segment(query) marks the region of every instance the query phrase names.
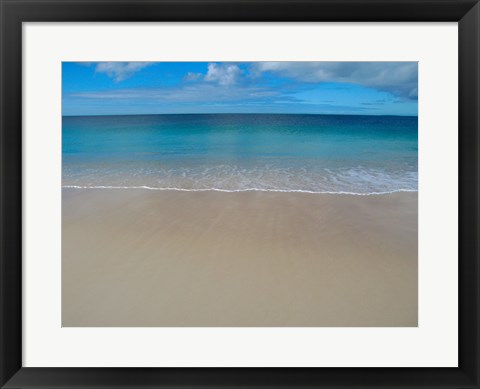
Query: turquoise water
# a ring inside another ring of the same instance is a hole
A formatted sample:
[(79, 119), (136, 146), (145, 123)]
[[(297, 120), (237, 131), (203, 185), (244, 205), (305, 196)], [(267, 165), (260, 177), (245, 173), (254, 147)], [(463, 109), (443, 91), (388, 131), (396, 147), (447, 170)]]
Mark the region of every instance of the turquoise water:
[(63, 117), (62, 142), (62, 164), (63, 187), (114, 187), (118, 188), (145, 187), (156, 189), (208, 190), (240, 191), (245, 190), (270, 190), (369, 194), (400, 191), (416, 191), (418, 187), (418, 134), (417, 117), (323, 115), (229, 114), (193, 115), (158, 115)]

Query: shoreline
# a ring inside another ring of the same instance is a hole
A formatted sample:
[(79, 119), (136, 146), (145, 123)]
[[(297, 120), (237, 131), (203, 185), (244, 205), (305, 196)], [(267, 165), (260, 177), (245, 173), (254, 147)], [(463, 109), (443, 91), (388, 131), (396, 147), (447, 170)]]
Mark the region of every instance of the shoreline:
[(140, 186), (112, 186), (94, 185), (90, 186), (74, 185), (64, 185), (61, 189), (130, 189), (134, 189), (158, 191), (168, 191), (191, 192), (211, 192), (234, 193), (254, 192), (279, 193), (297, 193), (316, 194), (339, 195), (365, 196), (384, 195), (399, 193), (418, 193), (418, 189), (402, 189), (379, 192), (367, 192), (363, 193), (359, 192), (335, 191), (314, 191), (306, 190), (284, 189), (267, 189), (259, 188), (237, 189), (204, 188), (193, 189), (169, 187), (153, 187), (144, 185)]
[(418, 192), (407, 192), (379, 195), (352, 195), (324, 194), (315, 197), (311, 193), (259, 191), (230, 192), (161, 190), (68, 189), (62, 187), (62, 325), (68, 327), (337, 327), (415, 327), (418, 323)]

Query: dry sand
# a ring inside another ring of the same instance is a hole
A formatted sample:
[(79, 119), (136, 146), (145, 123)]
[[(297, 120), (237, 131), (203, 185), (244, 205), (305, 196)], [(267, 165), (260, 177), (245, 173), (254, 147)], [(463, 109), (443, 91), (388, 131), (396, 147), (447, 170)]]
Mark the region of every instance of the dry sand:
[(100, 189), (63, 189), (62, 266), (62, 326), (390, 326), (417, 326), (417, 192), (368, 196), (259, 192), (230, 193)]

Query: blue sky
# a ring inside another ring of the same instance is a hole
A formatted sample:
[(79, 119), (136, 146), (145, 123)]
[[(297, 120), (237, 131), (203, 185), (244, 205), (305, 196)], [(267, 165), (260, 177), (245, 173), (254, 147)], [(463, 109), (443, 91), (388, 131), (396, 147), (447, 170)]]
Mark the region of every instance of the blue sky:
[(62, 67), (62, 112), (64, 116), (77, 115), (159, 114), (180, 113), (300, 113), (323, 114), (393, 115), (417, 115), (418, 109), (417, 87), (418, 81), (418, 67), (416, 62), (251, 62), (247, 63), (211, 62), (63, 62)]

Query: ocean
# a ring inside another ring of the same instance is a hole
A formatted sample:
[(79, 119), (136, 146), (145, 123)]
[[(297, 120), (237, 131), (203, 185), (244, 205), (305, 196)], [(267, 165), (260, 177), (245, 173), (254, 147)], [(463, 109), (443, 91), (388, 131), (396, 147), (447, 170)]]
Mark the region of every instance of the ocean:
[(216, 190), (221, 191), (272, 191), (330, 193), (375, 194), (418, 190), (418, 117), (284, 114), (184, 114), (170, 115), (92, 116), (62, 117), (62, 187), (126, 188), (142, 187), (155, 190), (172, 189), (190, 191)]

